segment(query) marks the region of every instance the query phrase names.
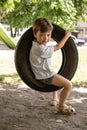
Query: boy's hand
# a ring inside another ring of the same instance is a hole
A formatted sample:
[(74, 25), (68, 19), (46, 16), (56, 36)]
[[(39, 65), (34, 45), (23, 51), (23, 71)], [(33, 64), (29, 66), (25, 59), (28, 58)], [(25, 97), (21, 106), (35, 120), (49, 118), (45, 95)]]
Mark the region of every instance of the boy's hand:
[(54, 51), (55, 51), (63, 47), (66, 42), (71, 35), (71, 32), (67, 30), (65, 31), (65, 35), (58, 44), (54, 46)]

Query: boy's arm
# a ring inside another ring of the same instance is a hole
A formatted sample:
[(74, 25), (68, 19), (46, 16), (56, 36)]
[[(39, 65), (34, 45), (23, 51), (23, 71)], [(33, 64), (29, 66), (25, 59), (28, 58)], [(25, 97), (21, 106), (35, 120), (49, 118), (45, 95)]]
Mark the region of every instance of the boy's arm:
[(65, 35), (62, 39), (58, 44), (54, 46), (54, 51), (55, 51), (63, 47), (66, 42), (71, 35), (71, 32), (69, 31), (65, 31)]

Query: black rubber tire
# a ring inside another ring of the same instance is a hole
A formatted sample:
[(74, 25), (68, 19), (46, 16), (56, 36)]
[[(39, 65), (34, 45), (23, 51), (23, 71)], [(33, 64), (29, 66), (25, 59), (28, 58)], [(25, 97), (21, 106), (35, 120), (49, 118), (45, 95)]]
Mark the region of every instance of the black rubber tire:
[[(59, 89), (61, 89), (61, 87), (57, 87), (52, 85), (47, 85), (36, 80), (32, 71), (29, 60), (29, 53), (32, 45), (32, 41), (34, 38), (32, 30), (32, 27), (26, 31), (21, 37), (16, 48), (15, 53), (15, 65), (18, 73), (22, 80), (30, 87), (35, 90), (43, 92), (50, 92), (55, 91)], [(67, 40), (67, 42), (63, 48), (61, 50), (63, 59), (62, 57), (62, 64), (58, 73), (68, 79), (71, 80), (74, 75), (77, 68), (78, 62), (78, 53), (77, 48), (74, 42), (71, 37)], [(52, 34), (52, 38), (57, 42), (59, 42), (63, 37), (65, 33), (65, 32), (66, 31), (57, 25), (53, 24), (54, 28)]]

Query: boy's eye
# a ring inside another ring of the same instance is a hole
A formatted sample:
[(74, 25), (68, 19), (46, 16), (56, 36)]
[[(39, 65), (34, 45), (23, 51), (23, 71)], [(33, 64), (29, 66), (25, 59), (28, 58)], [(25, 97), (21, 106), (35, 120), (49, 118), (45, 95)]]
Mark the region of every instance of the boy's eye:
[(50, 34), (46, 34), (40, 33), (41, 38), (43, 36), (51, 37), (50, 36), (52, 35)]
[(50, 34), (46, 35), (49, 36), (50, 36)]
[(43, 36), (43, 34), (40, 34), (40, 36)]

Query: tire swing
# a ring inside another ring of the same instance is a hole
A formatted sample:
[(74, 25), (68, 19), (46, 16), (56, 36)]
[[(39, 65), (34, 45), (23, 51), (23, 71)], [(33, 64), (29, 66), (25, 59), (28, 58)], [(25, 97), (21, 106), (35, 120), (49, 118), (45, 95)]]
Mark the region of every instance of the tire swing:
[[(29, 54), (32, 44), (32, 42), (34, 39), (32, 28), (32, 27), (28, 29), (21, 37), (16, 48), (15, 53), (15, 65), (18, 73), (21, 78), (25, 83), (26, 84), (33, 89), (41, 92), (50, 92), (58, 90), (62, 88), (63, 87), (58, 87), (51, 85), (47, 85), (38, 81), (39, 80), (36, 80), (32, 71), (29, 60)], [(74, 42), (71, 37), (67, 40), (67, 42), (61, 50), (62, 56), (62, 64), (59, 71), (57, 72), (61, 75), (70, 80), (71, 80), (74, 75), (77, 68), (78, 62), (78, 53), (77, 48)], [(54, 30), (53, 28), (52, 37), (56, 42), (59, 42), (63, 37), (65, 33), (65, 30), (60, 27), (57, 25), (53, 24)]]

